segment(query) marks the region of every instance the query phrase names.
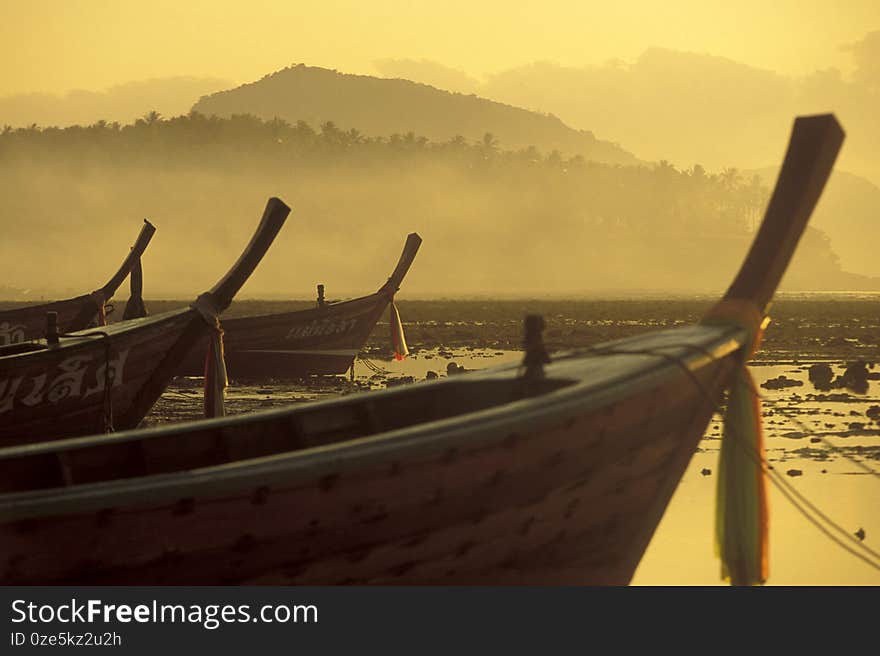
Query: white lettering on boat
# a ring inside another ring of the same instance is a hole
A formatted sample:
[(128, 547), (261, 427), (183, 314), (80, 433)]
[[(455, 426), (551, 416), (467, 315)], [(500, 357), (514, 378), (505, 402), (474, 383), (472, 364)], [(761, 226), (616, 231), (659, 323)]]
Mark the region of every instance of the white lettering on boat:
[[(66, 399), (79, 397), (85, 398), (105, 390), (105, 381), (109, 378), (111, 388), (119, 387), (123, 382), (123, 371), (129, 350), (123, 350), (113, 357), (105, 364), (103, 357), (96, 358), (90, 355), (70, 357), (60, 363), (55, 370), (61, 370), (49, 381), (49, 370), (36, 375), (0, 380), (0, 414), (10, 411), (17, 405), (31, 407), (45, 403), (56, 404)], [(27, 379), (30, 384), (21, 385)]]
[(8, 322), (0, 323), (0, 346), (23, 342), (25, 341), (25, 326), (18, 324), (12, 324)]
[(311, 337), (336, 335), (350, 332), (358, 323), (358, 318), (349, 318), (351, 319), (331, 320), (315, 320), (305, 325), (297, 326), (290, 329), (285, 339), (301, 339)]

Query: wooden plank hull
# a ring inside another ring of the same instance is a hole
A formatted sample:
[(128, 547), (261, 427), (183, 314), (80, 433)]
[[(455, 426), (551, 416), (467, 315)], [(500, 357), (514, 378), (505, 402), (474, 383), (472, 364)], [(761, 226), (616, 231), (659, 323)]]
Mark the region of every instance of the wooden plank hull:
[[(0, 352), (0, 446), (104, 432), (107, 419), (118, 429), (135, 427), (144, 415), (131, 416), (131, 405), (153, 375), (164, 354), (173, 346), (193, 319), (193, 311), (180, 311), (154, 318), (134, 320), (101, 329), (107, 338), (97, 332), (77, 334), (86, 336), (64, 339), (59, 346), (49, 347), (26, 344), (18, 346), (36, 350), (3, 357)], [(109, 395), (107, 391), (107, 372), (110, 378)]]
[[(253, 377), (268, 378), (342, 374), (350, 368), (389, 302), (391, 295), (381, 292), (354, 300), (302, 311), (263, 316), (226, 319), (222, 322), (227, 369), (230, 377)], [(177, 371), (182, 375), (202, 375), (205, 361), (199, 355), (205, 351), (198, 347)]]
[[(154, 433), (156, 439), (127, 439), (62, 454), (68, 468), (67, 511), (43, 516), (22, 507), (51, 492), (57, 483), (28, 476), (27, 458), (4, 463), (3, 480), (14, 486), (13, 466), (33, 489), (10, 514), (0, 501), (0, 569), (3, 583), (150, 584), (254, 583), (259, 584), (472, 584), (624, 584), (629, 581), (706, 426), (733, 364), (728, 354), (740, 345), (729, 337), (703, 345), (717, 356), (691, 366), (700, 388), (681, 370), (641, 356), (622, 356), (623, 360), (642, 359), (640, 366), (607, 367), (601, 358), (584, 358), (585, 369), (572, 360), (548, 367), (547, 392), (482, 411), (388, 431), (412, 417), (443, 413), (437, 404), (459, 407), (462, 399), (490, 405), (519, 385), (515, 369), (399, 389), (304, 408), (194, 424), (188, 429)], [(49, 469), (45, 453), (34, 461), (34, 472)], [(106, 481), (107, 469), (123, 480)], [(609, 389), (603, 400), (595, 390)]]
[(61, 333), (79, 331), (98, 324), (99, 314), (103, 309), (105, 303), (111, 299), (123, 281), (136, 266), (140, 272), (140, 258), (150, 242), (156, 228), (146, 219), (137, 240), (113, 277), (101, 288), (92, 294), (85, 294), (74, 298), (43, 304), (32, 305), (0, 311), (0, 347), (43, 338), (46, 333), (48, 312), (57, 312), (57, 326)]
[[(45, 337), (48, 312), (56, 312), (58, 316), (58, 327), (64, 333), (83, 329), (96, 320), (99, 310), (94, 299), (89, 294), (74, 298), (55, 302), (0, 311), (0, 347)], [(81, 321), (82, 317), (87, 317), (87, 321)]]

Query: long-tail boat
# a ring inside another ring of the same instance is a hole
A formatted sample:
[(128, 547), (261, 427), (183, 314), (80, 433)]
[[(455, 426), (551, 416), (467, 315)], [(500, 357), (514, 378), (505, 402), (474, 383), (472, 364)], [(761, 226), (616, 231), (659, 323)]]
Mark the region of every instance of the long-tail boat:
[[(533, 338), (522, 367), (510, 366), (290, 408), (0, 450), (0, 580), (6, 584), (66, 583), (71, 584), (626, 584), (630, 579), (724, 391), (742, 371), (755, 338), (735, 321), (704, 321), (696, 325), (655, 332), (549, 358)], [(828, 177), (844, 135), (833, 116), (799, 117), (761, 228), (721, 307), (750, 307), (761, 321)]]
[(203, 294), (189, 307), (153, 316), (128, 320), (93, 329), (61, 334), (53, 313), (44, 339), (0, 347), (0, 446), (109, 431), (135, 428), (154, 404), (174, 375), (177, 365), (204, 336), (219, 334), (218, 316), (226, 308), (260, 261), (286, 219), (290, 209), (281, 201), (273, 197), (268, 202), (261, 221), (250, 243), (230, 271), (209, 291)]
[(56, 312), (60, 331), (69, 332), (82, 330), (92, 325), (105, 325), (105, 305), (114, 295), (127, 276), (136, 270), (137, 280), (133, 279), (131, 310), (127, 307), (126, 318), (137, 318), (138, 314), (133, 312), (134, 308), (143, 306), (142, 301), (137, 294), (139, 288), (140, 272), (140, 260), (156, 229), (148, 220), (144, 220), (144, 224), (135, 243), (117, 271), (103, 287), (89, 294), (85, 294), (72, 298), (49, 303), (32, 305), (0, 311), (0, 346), (42, 338), (45, 333), (47, 312)]
[[(393, 300), (418, 251), (422, 240), (416, 233), (411, 233), (407, 238), (397, 265), (388, 280), (373, 294), (341, 302), (325, 302), (323, 285), (319, 285), (316, 307), (312, 309), (266, 315), (224, 319), (224, 349), (228, 371), (231, 376), (262, 377), (299, 377), (309, 375), (341, 374), (349, 370), (380, 317)], [(198, 358), (199, 348), (177, 369), (181, 375), (200, 375), (204, 370), (203, 358)]]

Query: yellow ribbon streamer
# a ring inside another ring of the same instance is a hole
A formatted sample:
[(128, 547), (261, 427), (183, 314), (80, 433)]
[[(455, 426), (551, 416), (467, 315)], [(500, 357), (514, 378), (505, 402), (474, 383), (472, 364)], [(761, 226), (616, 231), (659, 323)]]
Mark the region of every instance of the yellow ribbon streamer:
[(750, 300), (724, 299), (707, 314), (702, 323), (712, 325), (733, 325), (747, 330), (750, 342), (741, 352), (740, 362), (730, 388), (724, 418), (724, 430), (718, 465), (715, 535), (715, 550), (721, 561), (721, 577), (735, 585), (756, 585), (765, 583), (768, 576), (768, 513), (764, 446), (759, 395), (747, 363), (759, 346), (769, 320)]
[(400, 316), (392, 297), (390, 304), (390, 320), (392, 347), (394, 351), (395, 360), (399, 361), (404, 360), (409, 353)]

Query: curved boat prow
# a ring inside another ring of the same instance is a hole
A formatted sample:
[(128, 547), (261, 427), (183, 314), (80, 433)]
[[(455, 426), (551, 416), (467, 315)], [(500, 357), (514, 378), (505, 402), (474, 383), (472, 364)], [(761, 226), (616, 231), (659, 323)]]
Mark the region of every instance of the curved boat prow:
[(739, 272), (725, 295), (725, 299), (740, 299), (752, 301), (761, 313), (766, 313), (773, 295), (790, 261), (801, 236), (824, 188), (844, 139), (845, 133), (833, 114), (797, 117), (794, 124), (787, 152), (759, 231)]
[(283, 201), (276, 197), (272, 197), (268, 201), (261, 220), (250, 242), (234, 265), (227, 273), (209, 292), (218, 313), (228, 308), (234, 297), (253, 272), (273, 242), (284, 223), (291, 210)]
[(118, 270), (113, 276), (98, 292), (107, 300), (112, 297), (140, 259), (150, 242), (156, 230), (156, 228), (146, 219), (144, 219), (144, 224), (134, 245)]
[(393, 294), (398, 290), (401, 283), (408, 272), (413, 262), (422, 242), (421, 237), (416, 233), (410, 233), (407, 237), (404, 247), (398, 262), (394, 270), (391, 275), (381, 289), (386, 290)]

